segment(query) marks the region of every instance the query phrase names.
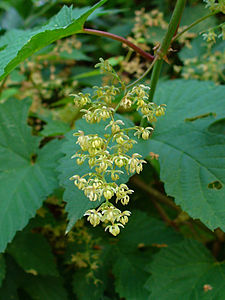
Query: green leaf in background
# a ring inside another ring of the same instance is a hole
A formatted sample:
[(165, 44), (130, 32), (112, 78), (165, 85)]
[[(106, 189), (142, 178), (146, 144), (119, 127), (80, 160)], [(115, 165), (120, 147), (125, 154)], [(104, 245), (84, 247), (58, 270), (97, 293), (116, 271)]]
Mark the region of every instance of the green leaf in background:
[(54, 141), (49, 143), (41, 149), (38, 149), (40, 138), (31, 135), (31, 129), (26, 125), (28, 109), (31, 103), (30, 100), (18, 101), (20, 100), (11, 99), (0, 105), (0, 193), (1, 197), (0, 206), (0, 228), (2, 228), (0, 239), (0, 252), (4, 251), (7, 244), (14, 236), (17, 230), (24, 228), (30, 218), (34, 216), (37, 210), (48, 195), (52, 193), (54, 189), (58, 187), (57, 176), (55, 169), (57, 161), (60, 156), (59, 149), (60, 141)]
[(156, 129), (150, 142), (150, 150), (159, 154), (160, 168), (160, 177), (165, 184), (165, 189), (167, 194), (174, 197), (177, 204), (193, 218), (198, 218), (211, 229), (221, 227), (224, 231), (225, 227), (224, 200), (225, 198), (225, 136), (220, 134), (213, 133), (208, 130), (208, 126), (217, 120), (224, 118), (224, 102), (225, 86), (216, 86), (212, 83), (206, 82), (178, 80), (165, 82), (160, 84), (156, 93), (155, 98), (156, 103), (165, 103), (167, 106), (166, 114), (156, 123)]
[(12, 258), (11, 256), (7, 255), (5, 260), (6, 266), (6, 274), (4, 279), (0, 288), (0, 300), (4, 300), (8, 299), (19, 300), (18, 291), (18, 287), (23, 283), (25, 279), (27, 274), (25, 274), (23, 270), (18, 266)]
[(224, 263), (217, 262), (203, 245), (196, 241), (186, 240), (161, 250), (158, 254), (156, 254), (149, 270), (152, 274), (146, 285), (146, 286), (151, 292), (149, 299), (154, 300), (194, 300), (221, 300), (225, 299), (225, 267)]
[(198, 58), (200, 59), (206, 52), (207, 48), (207, 44), (205, 40), (204, 40), (202, 36), (200, 36), (196, 38), (191, 42), (191, 48), (185, 47), (179, 51), (178, 55), (181, 60), (184, 61), (187, 59)]
[[(210, 13), (209, 9), (205, 8), (205, 5), (203, 4), (199, 4), (194, 6), (189, 6), (185, 7), (181, 20), (181, 22), (180, 26), (185, 26), (189, 25), (193, 22), (202, 17)], [(213, 16), (201, 22), (192, 28), (189, 30), (197, 34), (208, 29), (217, 25), (217, 19)]]
[(68, 300), (66, 291), (63, 286), (62, 278), (46, 276), (47, 277), (33, 276), (34, 277), (30, 278), (24, 286), (25, 291), (30, 295), (33, 300)]
[[(105, 131), (105, 127), (109, 122), (101, 122), (98, 124), (89, 124), (84, 120), (80, 120), (76, 122), (76, 130), (72, 130), (66, 134), (66, 138), (63, 142), (61, 151), (66, 156), (60, 160), (59, 168), (58, 169), (60, 173), (60, 177), (59, 177), (61, 185), (65, 188), (63, 199), (67, 204), (66, 209), (68, 213), (69, 222), (67, 230), (70, 230), (78, 219), (82, 217), (87, 210), (96, 207), (100, 205), (99, 201), (92, 202), (84, 195), (83, 191), (79, 190), (69, 178), (76, 174), (83, 175), (90, 172), (89, 164), (86, 161), (82, 166), (76, 165), (76, 160), (71, 158), (80, 148), (76, 143), (76, 139), (73, 135), (74, 132), (81, 130), (86, 134), (98, 134), (103, 137), (103, 135), (108, 131)], [(132, 153), (141, 153), (145, 158), (148, 154), (148, 151), (147, 142), (139, 139), (139, 143), (133, 146)], [(129, 176), (125, 173), (123, 173), (117, 182), (118, 184), (128, 182)], [(117, 115), (116, 119), (117, 118), (121, 119), (125, 124), (125, 126), (130, 127), (135, 126), (132, 122), (125, 118)]]
[(70, 35), (77, 33), (81, 31), (86, 20), (91, 13), (106, 2), (106, 0), (102, 0), (91, 8), (87, 8), (83, 13), (78, 16), (76, 12), (73, 12), (73, 8), (71, 7), (64, 6), (57, 15), (51, 18), (49, 22), (45, 25), (39, 28), (28, 30), (12, 30), (7, 32), (4, 36), (0, 38), (0, 49), (2, 49), (0, 52), (0, 80), (12, 71), (19, 63), (23, 61), (30, 56), (35, 52), (57, 40)]
[(5, 261), (3, 255), (0, 255), (0, 287), (2, 284), (2, 282), (5, 276)]
[(18, 232), (15, 238), (11, 244), (10, 243), (7, 249), (7, 252), (10, 253), (23, 270), (29, 273), (37, 275), (45, 275), (58, 276), (58, 273), (52, 252), (50, 246), (46, 240), (42, 235), (38, 234), (29, 233), (22, 231), (24, 232)]
[(115, 276), (115, 287), (120, 296), (130, 300), (144, 300), (148, 298), (149, 293), (144, 286), (145, 283), (149, 277), (149, 273), (146, 269), (146, 265), (151, 261), (153, 252), (153, 250), (148, 247), (151, 246), (158, 248), (174, 244), (181, 240), (181, 236), (176, 232), (167, 226), (161, 221), (155, 218), (149, 216), (145, 213), (140, 211), (132, 211), (132, 215), (130, 216), (129, 221), (118, 237), (118, 242), (115, 246), (115, 250), (112, 249), (115, 258), (115, 262), (113, 266), (113, 273)]
[(129, 217), (129, 221), (118, 237), (119, 241), (117, 246), (124, 251), (127, 252), (133, 251), (137, 249), (139, 244), (142, 244), (142, 246), (151, 246), (152, 244), (156, 244), (164, 246), (172, 244), (180, 241), (180, 235), (176, 232), (170, 228), (164, 223), (162, 221), (152, 217), (143, 212), (137, 210), (132, 212), (131, 216)]
[(73, 52), (69, 53), (66, 51), (60, 52), (59, 54), (60, 58), (65, 59), (69, 59), (79, 61), (79, 60), (86, 61), (92, 61), (93, 59), (85, 54), (80, 50), (76, 49), (72, 49), (72, 51)]
[(95, 278), (91, 277), (90, 276), (90, 269), (78, 270), (74, 275), (72, 285), (73, 283), (73, 289), (79, 300), (88, 300), (86, 299), (97, 300), (102, 299), (105, 287), (105, 281), (107, 278), (108, 274), (105, 273), (102, 267), (103, 266), (98, 266), (97, 273)]
[(42, 131), (41, 130), (40, 135), (45, 136), (53, 136), (62, 135), (69, 131), (70, 129), (70, 128), (69, 124), (58, 120), (53, 120), (50, 118), (43, 118), (47, 123), (44, 127)]
[(149, 273), (145, 271), (146, 263), (149, 262), (149, 258), (144, 252), (143, 254), (139, 252), (140, 253), (129, 253), (125, 255), (123, 253), (119, 253), (117, 257), (118, 259), (113, 267), (113, 272), (115, 276), (115, 290), (119, 293), (120, 297), (131, 300), (146, 300), (149, 294), (148, 290), (144, 286), (146, 281), (149, 276)]

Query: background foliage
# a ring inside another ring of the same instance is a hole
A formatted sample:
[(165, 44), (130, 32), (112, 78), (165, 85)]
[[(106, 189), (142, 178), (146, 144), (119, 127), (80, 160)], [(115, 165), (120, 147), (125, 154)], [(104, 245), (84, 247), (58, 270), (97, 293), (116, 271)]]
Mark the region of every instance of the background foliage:
[[(183, 35), (174, 43), (163, 67), (154, 100), (158, 104), (165, 103), (167, 107), (166, 114), (158, 121), (152, 138), (138, 143), (132, 151), (142, 154), (148, 162), (140, 176), (122, 176), (121, 180), (135, 190), (129, 205), (132, 214), (127, 225), (117, 237), (109, 236), (102, 227), (92, 228), (82, 217), (86, 210), (101, 203), (91, 202), (68, 180), (71, 175), (85, 173), (87, 165), (78, 166), (70, 158), (78, 149), (72, 134), (78, 129), (103, 135), (106, 123), (102, 122), (93, 126), (84, 122), (70, 95), (78, 91), (91, 92), (90, 87), (109, 83), (109, 78), (93, 68), (100, 57), (108, 58), (125, 82), (129, 83), (138, 78), (149, 66), (148, 62), (117, 41), (81, 34), (82, 26), (103, 30), (126, 37), (145, 50), (152, 53), (165, 34), (175, 1), (156, 0), (152, 1), (100, 1), (97, 5), (94, 1), (78, 0), (73, 8), (74, 1), (3, 0), (0, 4), (0, 172), (0, 300), (17, 299), (21, 300), (112, 299), (142, 300), (167, 299), (208, 299), (223, 300), (225, 296), (225, 271), (224, 267), (225, 251), (225, 221), (224, 212), (225, 186), (224, 73), (224, 41), (221, 37), (208, 44), (201, 34), (224, 22), (224, 15), (220, 13), (210, 17)], [(181, 21), (179, 32), (187, 25), (209, 13), (202, 1), (192, 0), (187, 3)], [(138, 124), (141, 116), (132, 110), (125, 112), (121, 108), (118, 112), (126, 124)], [(143, 82), (150, 84), (148, 75)]]

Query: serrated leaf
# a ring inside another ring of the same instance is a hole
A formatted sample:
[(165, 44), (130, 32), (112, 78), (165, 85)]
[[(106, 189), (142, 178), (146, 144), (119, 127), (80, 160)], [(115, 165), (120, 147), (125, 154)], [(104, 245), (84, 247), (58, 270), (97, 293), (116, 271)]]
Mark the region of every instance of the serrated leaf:
[[(82, 217), (87, 210), (99, 206), (101, 202), (97, 201), (94, 202), (89, 200), (84, 194), (83, 191), (79, 190), (69, 178), (75, 174), (82, 175), (89, 173), (90, 169), (88, 163), (86, 162), (81, 166), (77, 165), (75, 159), (71, 160), (72, 155), (73, 155), (80, 149), (78, 144), (76, 144), (76, 139), (73, 135), (74, 132), (81, 130), (86, 134), (98, 134), (103, 137), (105, 133), (110, 131), (105, 131), (105, 126), (109, 123), (103, 121), (98, 124), (89, 124), (84, 120), (78, 120), (76, 123), (76, 130), (73, 130), (66, 134), (66, 138), (62, 146), (61, 150), (66, 156), (60, 160), (59, 167), (60, 177), (59, 175), (60, 182), (65, 189), (63, 200), (67, 203), (66, 207), (66, 211), (68, 212), (69, 223), (67, 229), (68, 232), (73, 226), (78, 219)], [(143, 155), (143, 157), (147, 156), (148, 150), (147, 143), (141, 140), (132, 148), (132, 153), (139, 153)], [(135, 125), (130, 121), (121, 116), (117, 115), (116, 119), (117, 118), (121, 119), (129, 128)], [(118, 184), (127, 182), (130, 176), (124, 173), (117, 182)]]
[(16, 236), (12, 243), (7, 247), (7, 252), (11, 254), (22, 269), (28, 273), (39, 275), (37, 274), (44, 275), (59, 276), (58, 272), (56, 268), (56, 264), (50, 246), (46, 240), (43, 236), (39, 234), (35, 234), (27, 232), (19, 232)]
[(48, 276), (44, 277), (37, 276), (33, 276), (33, 277), (28, 279), (26, 285), (23, 286), (24, 290), (31, 296), (33, 300), (67, 300), (67, 294), (65, 288), (64, 290), (62, 279), (57, 277), (52, 277)]
[[(224, 117), (224, 101), (225, 87), (206, 82), (178, 80), (164, 82), (159, 86), (154, 100), (158, 103), (165, 103), (167, 107), (166, 115), (159, 119), (153, 137), (149, 142), (151, 151), (159, 154), (160, 168), (160, 176), (165, 185), (165, 189), (167, 194), (174, 197), (177, 204), (193, 218), (198, 218), (211, 229), (220, 227), (225, 231), (225, 216), (224, 211), (225, 187), (225, 137), (220, 134), (211, 133), (208, 129), (209, 124)], [(215, 181), (221, 188), (212, 188)]]
[(167, 248), (163, 249), (157, 254), (155, 256), (153, 261), (150, 266), (150, 270), (152, 274), (146, 285), (151, 292), (149, 299), (154, 300), (181, 300), (221, 300), (225, 299), (225, 265), (216, 261), (205, 247), (197, 241), (186, 240), (178, 244), (175, 244)]
[(20, 101), (12, 99), (0, 105), (0, 192), (1, 196), (0, 207), (0, 226), (1, 230), (0, 239), (0, 252), (4, 251), (7, 243), (12, 240), (16, 231), (24, 228), (30, 218), (33, 217), (45, 198), (58, 186), (55, 169), (57, 161), (60, 155), (58, 150), (60, 142), (54, 141), (49, 143), (41, 149), (38, 149), (40, 138), (31, 135), (31, 130), (26, 124), (28, 110), (31, 102), (27, 100)]
[(3, 255), (0, 255), (0, 287), (1, 287), (3, 279), (4, 279), (5, 275), (5, 261)]
[(72, 6), (70, 7), (64, 6), (57, 15), (51, 18), (49, 22), (45, 25), (39, 28), (28, 30), (12, 30), (8, 32), (2, 37), (0, 39), (0, 49), (3, 48), (0, 52), (0, 80), (12, 71), (19, 63), (23, 61), (34, 53), (46, 46), (57, 40), (70, 35), (77, 33), (81, 31), (86, 20), (91, 13), (106, 2), (106, 0), (102, 0), (91, 8), (87, 8), (81, 13), (77, 14), (77, 12), (73, 10)]

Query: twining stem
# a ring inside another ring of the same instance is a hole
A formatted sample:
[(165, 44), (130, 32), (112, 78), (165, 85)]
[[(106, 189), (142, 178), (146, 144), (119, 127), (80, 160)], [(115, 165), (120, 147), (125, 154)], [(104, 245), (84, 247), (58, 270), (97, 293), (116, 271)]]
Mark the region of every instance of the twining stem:
[(179, 33), (175, 35), (172, 39), (172, 42), (176, 40), (184, 33), (189, 30), (196, 25), (208, 18), (216, 14), (217, 13), (219, 12), (217, 11), (213, 12), (210, 13), (210, 14), (203, 16), (205, 17), (200, 18), (189, 25), (185, 28)]
[(163, 61), (163, 59), (166, 55), (171, 43), (173, 37), (176, 32), (180, 22), (183, 11), (185, 6), (186, 0), (177, 0), (175, 8), (169, 24), (167, 32), (160, 47), (157, 51), (161, 58), (162, 59), (158, 60), (154, 66), (151, 78), (151, 87), (150, 91), (149, 96), (152, 102), (155, 91), (159, 77)]
[(113, 39), (121, 42), (125, 44), (131, 48), (136, 52), (138, 53), (143, 57), (150, 61), (152, 61), (154, 60), (154, 56), (146, 52), (139, 47), (134, 44), (128, 40), (120, 36), (110, 33), (98, 30), (83, 28), (83, 30), (79, 33), (85, 33), (93, 35), (101, 36)]

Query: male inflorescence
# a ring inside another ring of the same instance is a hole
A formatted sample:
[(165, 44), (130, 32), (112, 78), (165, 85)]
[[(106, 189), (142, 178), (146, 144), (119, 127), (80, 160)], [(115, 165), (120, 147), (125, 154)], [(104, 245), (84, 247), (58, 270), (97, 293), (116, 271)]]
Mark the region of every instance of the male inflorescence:
[[(118, 108), (129, 109), (133, 108), (141, 112), (143, 117), (150, 123), (154, 122), (158, 116), (164, 115), (165, 111), (165, 105), (158, 105), (148, 101), (148, 93), (149, 87), (142, 84), (137, 85), (127, 91), (122, 82), (122, 90), (113, 85), (109, 86), (94, 87), (94, 95), (80, 93), (73, 95), (75, 105), (80, 108), (87, 123), (98, 123), (101, 121), (107, 121), (105, 128), (106, 132), (103, 137), (96, 134), (86, 134), (82, 131), (78, 131), (73, 135), (77, 137), (77, 143), (81, 149), (71, 157), (76, 159), (76, 164), (81, 165), (87, 160), (91, 172), (80, 176), (76, 174), (70, 178), (78, 188), (83, 191), (86, 197), (91, 201), (105, 201), (96, 209), (91, 209), (86, 211), (84, 215), (91, 224), (95, 227), (101, 222), (106, 225), (105, 229), (115, 236), (120, 233), (120, 229), (128, 222), (128, 218), (131, 214), (129, 210), (122, 211), (113, 204), (119, 202), (123, 205), (127, 205), (133, 192), (125, 183), (117, 183), (124, 171), (130, 175), (141, 172), (145, 162), (140, 154), (136, 153), (130, 154), (130, 151), (137, 141), (131, 137), (131, 133), (145, 140), (149, 139), (153, 128), (149, 126), (147, 127), (138, 126), (126, 127), (122, 120), (116, 118), (115, 113)], [(108, 62), (101, 59), (98, 65), (101, 71), (111, 74), (115, 79), (119, 80), (118, 76)], [(113, 108), (117, 96), (121, 95), (121, 93), (124, 93), (116, 108)]]

